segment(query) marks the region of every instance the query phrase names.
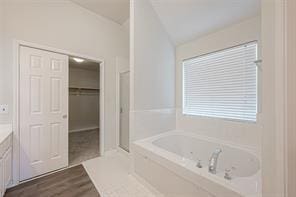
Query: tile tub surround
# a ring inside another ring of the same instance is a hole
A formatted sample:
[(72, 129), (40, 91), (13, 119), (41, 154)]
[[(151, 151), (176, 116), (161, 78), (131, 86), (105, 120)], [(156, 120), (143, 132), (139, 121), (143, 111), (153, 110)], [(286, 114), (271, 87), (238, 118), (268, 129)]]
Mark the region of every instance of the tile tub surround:
[[(190, 191), (189, 197), (199, 195), (212, 196), (243, 197), (248, 196), (257, 197), (261, 195), (261, 177), (260, 160), (255, 150), (248, 147), (244, 147), (228, 142), (203, 136), (199, 136), (194, 133), (179, 131), (170, 131), (165, 133), (142, 140), (134, 142), (133, 146), (135, 161), (135, 167), (136, 173), (146, 180), (164, 194), (171, 197), (184, 192)], [(208, 159), (212, 152), (217, 148), (221, 148), (223, 152), (219, 158), (217, 169), (217, 174), (212, 174), (208, 172)], [(237, 168), (231, 172), (232, 180), (226, 180), (224, 177), (224, 170), (233, 166)], [(176, 187), (168, 187), (166, 180), (170, 180), (170, 184), (183, 185), (185, 187), (179, 186), (179, 190), (174, 190)], [(197, 168), (196, 165), (198, 159), (202, 160), (203, 168)], [(163, 181), (157, 182), (158, 178)], [(182, 188), (192, 188), (185, 190)]]
[(24, 183), (12, 188), (8, 189), (4, 197), (47, 197), (51, 196), (62, 197), (100, 197), (100, 196), (90, 179), (82, 165), (74, 167), (58, 172)]
[(150, 190), (151, 188), (146, 187), (146, 185), (141, 182), (134, 176), (130, 172), (130, 160), (127, 156), (122, 154), (119, 152), (110, 152), (106, 153), (104, 157), (101, 157), (90, 160), (83, 163), (84, 166), (91, 179), (102, 197), (164, 197), (155, 191)]
[(176, 112), (174, 108), (165, 108), (163, 109), (141, 110), (135, 110), (130, 112), (130, 118), (132, 123), (131, 128), (131, 133), (132, 141), (142, 139), (168, 131), (172, 130), (176, 128)]
[(93, 129), (95, 130), (90, 130), (77, 132), (73, 132), (69, 133), (69, 166), (79, 164), (84, 161), (98, 157), (100, 155), (99, 148), (99, 130), (97, 129)]

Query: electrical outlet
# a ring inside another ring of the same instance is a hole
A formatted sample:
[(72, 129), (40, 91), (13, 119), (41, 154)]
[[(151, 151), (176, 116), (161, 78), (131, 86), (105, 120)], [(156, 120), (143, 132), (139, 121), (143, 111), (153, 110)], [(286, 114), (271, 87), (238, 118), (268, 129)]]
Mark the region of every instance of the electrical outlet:
[(6, 104), (0, 104), (0, 114), (7, 114), (8, 112), (8, 105)]

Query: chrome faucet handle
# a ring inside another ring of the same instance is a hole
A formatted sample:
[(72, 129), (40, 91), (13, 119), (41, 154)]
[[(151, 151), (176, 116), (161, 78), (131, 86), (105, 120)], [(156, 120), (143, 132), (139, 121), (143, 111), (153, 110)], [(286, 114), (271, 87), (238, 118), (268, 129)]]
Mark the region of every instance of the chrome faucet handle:
[(237, 168), (233, 167), (229, 168), (231, 169), (227, 168), (225, 169), (225, 173), (224, 178), (228, 180), (231, 180), (232, 179), (231, 172)]
[(218, 149), (215, 149), (214, 153), (217, 154), (221, 153), (222, 151), (222, 149), (220, 148), (216, 148)]
[(227, 180), (231, 180), (232, 178), (230, 174), (231, 173), (231, 169), (225, 169), (225, 173), (224, 178)]
[(201, 168), (203, 167), (200, 159), (198, 159), (197, 162), (196, 167)]

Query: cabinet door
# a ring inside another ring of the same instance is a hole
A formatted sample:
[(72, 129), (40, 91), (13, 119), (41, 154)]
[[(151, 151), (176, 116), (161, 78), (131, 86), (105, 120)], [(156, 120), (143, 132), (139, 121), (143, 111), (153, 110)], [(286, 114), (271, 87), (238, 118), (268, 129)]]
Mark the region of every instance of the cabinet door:
[(6, 188), (10, 183), (12, 179), (12, 150), (10, 147), (5, 154), (3, 158), (3, 167), (4, 171), (3, 169), (4, 185), (4, 189), (6, 189)]
[(5, 187), (4, 184), (5, 186), (4, 179), (4, 170), (3, 161), (4, 160), (0, 159), (0, 195), (1, 197), (3, 196), (5, 191)]

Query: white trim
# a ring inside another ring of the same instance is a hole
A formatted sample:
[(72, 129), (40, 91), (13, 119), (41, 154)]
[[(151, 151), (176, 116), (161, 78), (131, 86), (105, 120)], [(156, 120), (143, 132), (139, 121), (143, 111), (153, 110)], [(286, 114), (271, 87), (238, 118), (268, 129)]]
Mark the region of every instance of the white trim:
[(20, 46), (25, 46), (38, 49), (44, 50), (69, 56), (74, 56), (92, 60), (96, 62), (100, 63), (100, 125), (100, 155), (103, 156), (105, 147), (104, 146), (104, 130), (105, 126), (104, 121), (105, 120), (104, 115), (105, 102), (104, 101), (104, 82), (105, 78), (104, 65), (104, 59), (99, 57), (93, 57), (83, 54), (74, 53), (69, 51), (59, 49), (47, 46), (41, 45), (20, 40), (14, 40), (13, 43), (13, 181), (12, 185), (18, 185), (20, 182), (20, 154), (19, 147), (20, 149), (19, 138), (20, 134), (19, 127), (19, 81), (20, 77), (19, 64), (20, 66), (19, 57), (19, 50)]
[[(295, 121), (296, 96), (295, 87), (295, 76), (293, 75), (296, 71), (295, 66), (296, 61), (295, 54), (296, 49), (295, 44), (295, 33), (296, 29), (294, 24), (295, 12), (296, 4), (294, 0), (286, 0), (280, 2), (282, 7), (283, 16), (282, 20), (284, 32), (283, 33), (283, 57), (282, 68), (284, 72), (283, 75), (285, 89), (284, 87), (284, 127), (282, 128), (284, 132), (284, 159), (285, 189), (285, 196), (290, 197), (296, 196), (296, 191), (295, 187), (296, 183), (296, 174), (295, 165), (296, 161), (295, 152), (295, 147), (296, 141), (295, 130), (296, 126)], [(282, 130), (278, 130), (279, 133)]]
[(100, 128), (99, 136), (100, 136), (99, 142), (100, 150), (100, 156), (103, 156), (105, 151), (105, 94), (104, 90), (105, 84), (105, 78), (104, 61), (102, 61), (102, 63), (100, 65), (100, 113), (100, 120), (99, 124)]
[(284, 196), (288, 196), (287, 187), (287, 170), (288, 172), (287, 163), (287, 125), (287, 74), (286, 72), (287, 68), (286, 49), (287, 45), (286, 40), (286, 16), (286, 5), (284, 1), (276, 2), (275, 9), (275, 21), (276, 25), (275, 36), (275, 55), (276, 53), (275, 62), (275, 124), (276, 146), (276, 155), (274, 156), (278, 158), (276, 165), (277, 169), (277, 176), (278, 182), (276, 182), (276, 190), (278, 194), (282, 194)]
[(117, 149), (112, 149), (110, 150), (109, 150), (105, 152), (105, 156), (111, 156), (118, 152)]
[[(129, 115), (130, 139), (130, 146), (135, 138), (134, 119), (134, 113), (131, 111), (135, 110), (135, 84), (134, 85), (135, 79), (135, 49), (134, 51), (135, 47), (135, 0), (130, 0), (130, 23), (129, 32), (130, 36), (129, 43), (130, 55), (129, 53), (130, 67), (130, 111)], [(131, 146), (130, 148), (130, 153), (134, 152), (133, 151), (133, 149)]]
[[(264, 12), (263, 18), (269, 18), (269, 23), (274, 22), (274, 26), (268, 28), (272, 30), (271, 35), (262, 35), (262, 39), (275, 45), (274, 48), (268, 49), (268, 52), (264, 51), (265, 56), (263, 62), (263, 66), (265, 61), (269, 62), (269, 59), (274, 60), (274, 77), (274, 88), (274, 102), (275, 106), (274, 113), (274, 129), (270, 130), (267, 125), (271, 122), (265, 122), (267, 129), (263, 128), (262, 145), (262, 158), (264, 162), (262, 164), (262, 174), (263, 188), (262, 197), (277, 196), (287, 197), (287, 163), (288, 159), (287, 142), (287, 75), (287, 58), (286, 53), (287, 41), (286, 39), (287, 23), (286, 1), (266, 0), (262, 2), (262, 9)], [(266, 140), (273, 141), (267, 144)], [(264, 29), (266, 33), (268, 31)], [(266, 25), (263, 27), (267, 28)]]
[[(128, 64), (127, 60), (124, 59), (119, 57), (116, 57), (116, 149), (120, 150), (121, 152), (123, 151), (127, 153), (129, 153), (128, 152), (122, 149), (119, 145), (120, 127), (120, 74), (128, 72), (130, 72), (129, 64)], [(129, 141), (131, 141), (130, 139)]]
[(123, 149), (119, 146), (117, 147), (117, 151), (123, 155), (128, 156), (126, 157), (130, 158), (130, 153)]

